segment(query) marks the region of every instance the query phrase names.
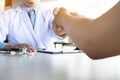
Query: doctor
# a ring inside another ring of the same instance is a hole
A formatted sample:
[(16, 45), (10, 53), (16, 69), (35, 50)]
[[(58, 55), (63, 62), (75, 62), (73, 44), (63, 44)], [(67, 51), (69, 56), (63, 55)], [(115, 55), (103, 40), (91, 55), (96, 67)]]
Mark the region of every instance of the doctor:
[[(26, 47), (29, 52), (36, 52), (34, 51), (38, 48), (53, 49), (54, 47), (53, 41), (54, 42), (56, 40), (61, 40), (66, 37), (66, 34), (60, 30), (57, 30), (57, 31), (52, 28), (52, 22), (54, 15), (53, 17), (52, 12), (53, 10), (46, 9), (43, 4), (39, 4), (39, 1), (41, 0), (23, 0), (23, 4), (19, 6), (16, 8), (10, 9), (6, 11), (0, 15), (0, 48), (21, 48)], [(31, 20), (31, 17), (29, 15), (29, 10), (33, 10), (34, 14), (32, 17), (36, 18)], [(4, 43), (4, 39), (5, 41), (7, 36), (8, 40), (9, 43)], [(60, 35), (57, 35), (58, 34)]]

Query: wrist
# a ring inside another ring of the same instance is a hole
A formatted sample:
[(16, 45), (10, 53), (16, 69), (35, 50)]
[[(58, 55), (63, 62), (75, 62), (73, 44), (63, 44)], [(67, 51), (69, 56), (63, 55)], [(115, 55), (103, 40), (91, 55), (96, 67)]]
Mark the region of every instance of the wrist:
[(13, 45), (11, 45), (7, 44), (4, 48), (10, 49), (8, 48), (13, 48)]

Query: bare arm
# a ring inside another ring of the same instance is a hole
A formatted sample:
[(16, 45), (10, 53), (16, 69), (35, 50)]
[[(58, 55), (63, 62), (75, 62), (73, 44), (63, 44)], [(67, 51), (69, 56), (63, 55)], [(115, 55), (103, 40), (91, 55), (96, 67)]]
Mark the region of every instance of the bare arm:
[(120, 1), (119, 3), (106, 13), (100, 17), (94, 20), (86, 19), (88, 18), (75, 17), (73, 16), (68, 12), (64, 9), (61, 9), (55, 19), (53, 23), (56, 24), (58, 25), (56, 26), (63, 26), (65, 31), (67, 34), (77, 46), (81, 49), (90, 57), (94, 59), (98, 59), (112, 56), (119, 55), (120, 53), (120, 21), (119, 15), (120, 13)]

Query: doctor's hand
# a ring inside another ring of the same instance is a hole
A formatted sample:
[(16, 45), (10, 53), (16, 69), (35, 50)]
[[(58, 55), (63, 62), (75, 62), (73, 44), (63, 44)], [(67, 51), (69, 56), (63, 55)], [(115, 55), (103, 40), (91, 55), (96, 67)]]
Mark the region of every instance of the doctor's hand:
[(9, 44), (4, 47), (5, 48), (9, 48), (7, 49), (12, 48), (27, 48), (27, 51), (31, 53), (34, 52), (36, 52), (36, 50), (32, 47), (27, 44), (23, 44), (25, 43), (22, 44), (10, 45)]
[(63, 27), (62, 24), (64, 24), (63, 19), (69, 17), (80, 18), (84, 18), (86, 16), (83, 16), (75, 12), (71, 12), (66, 9), (62, 7), (60, 8), (56, 7), (55, 9), (54, 7), (53, 14), (54, 16), (53, 25), (59, 27), (57, 26), (62, 27)]
[[(80, 18), (84, 18), (84, 16), (80, 15), (79, 14), (75, 12), (71, 12), (66, 9), (62, 7), (60, 8), (54, 8), (53, 12), (54, 18), (53, 23), (52, 21), (53, 27), (53, 28), (55, 32), (58, 36), (61, 36), (66, 37), (67, 36), (65, 28), (69, 29), (67, 28), (69, 27), (65, 26), (66, 23), (64, 21), (65, 18), (68, 19), (68, 22), (70, 19), (71, 22), (72, 20), (71, 21), (70, 18), (67, 17), (73, 17), (77, 19)], [(63, 25), (64, 25), (64, 26), (63, 27)]]
[(67, 35), (65, 31), (63, 26), (62, 25), (63, 21), (62, 23), (62, 18), (64, 18), (64, 14), (76, 16), (78, 16), (78, 14), (70, 12), (64, 8), (63, 7), (61, 8), (56, 8), (58, 7), (54, 8), (53, 12), (54, 18), (53, 23), (52, 21), (53, 27), (53, 29), (58, 36), (65, 38)]
[[(67, 35), (64, 30), (64, 29), (60, 24), (59, 26), (54, 23), (54, 20), (53, 23), (53, 29), (56, 34), (57, 35), (64, 38), (68, 36)], [(54, 8), (53, 13), (53, 14), (55, 18), (58, 13), (59, 11), (59, 8)]]

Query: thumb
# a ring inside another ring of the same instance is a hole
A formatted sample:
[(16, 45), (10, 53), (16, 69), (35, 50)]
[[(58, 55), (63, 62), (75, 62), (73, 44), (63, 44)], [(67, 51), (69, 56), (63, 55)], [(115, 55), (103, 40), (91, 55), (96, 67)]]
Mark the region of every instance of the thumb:
[(53, 9), (53, 14), (55, 17), (58, 13), (60, 9), (60, 8), (57, 7)]

